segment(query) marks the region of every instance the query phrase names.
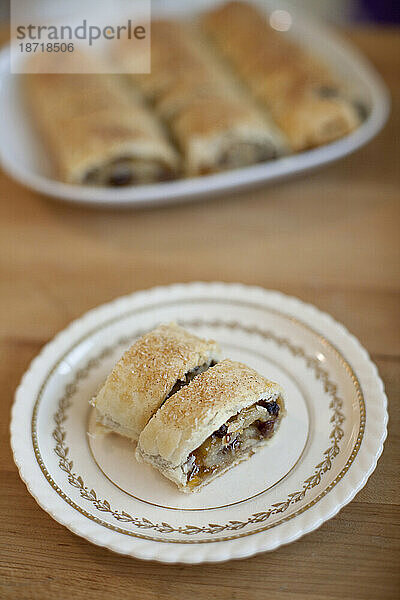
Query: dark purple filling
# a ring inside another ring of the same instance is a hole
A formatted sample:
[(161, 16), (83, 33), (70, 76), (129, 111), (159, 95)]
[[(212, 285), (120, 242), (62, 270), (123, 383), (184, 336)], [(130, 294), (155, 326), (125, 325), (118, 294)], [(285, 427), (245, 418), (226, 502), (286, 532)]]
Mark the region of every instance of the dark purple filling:
[(130, 168), (125, 167), (124, 169), (120, 168), (110, 175), (108, 179), (108, 183), (110, 186), (117, 187), (128, 185), (134, 181), (133, 173)]
[(221, 438), (225, 436), (227, 434), (228, 428), (226, 424), (223, 424), (218, 430), (213, 433), (213, 435), (219, 438)]
[(257, 402), (257, 404), (267, 409), (268, 413), (273, 416), (277, 416), (279, 413), (280, 407), (278, 402), (274, 401), (271, 401), (261, 400)]
[[(255, 423), (261, 434), (264, 436), (273, 429), (273, 426), (279, 414), (280, 406), (278, 402), (274, 401), (268, 401), (263, 399), (259, 401), (258, 400), (257, 404), (267, 409), (269, 415), (275, 418), (266, 422), (260, 421), (256, 421)], [(227, 434), (228, 428), (227, 424), (223, 424), (219, 429), (215, 431), (212, 435), (218, 438), (223, 438)]]
[(369, 112), (367, 106), (361, 101), (357, 100), (353, 100), (353, 106), (360, 120), (363, 121), (367, 119), (368, 118)]
[(255, 424), (262, 437), (267, 437), (272, 433), (276, 419), (275, 419), (270, 420), (265, 422), (263, 421), (256, 421)]

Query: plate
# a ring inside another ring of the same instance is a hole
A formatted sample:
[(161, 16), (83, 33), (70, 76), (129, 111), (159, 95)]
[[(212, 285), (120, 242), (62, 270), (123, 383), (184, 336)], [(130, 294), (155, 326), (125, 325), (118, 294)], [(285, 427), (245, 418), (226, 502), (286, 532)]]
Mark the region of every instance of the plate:
[[(365, 484), (383, 450), (387, 421), (386, 396), (375, 366), (357, 340), (329, 316), (311, 306), (277, 292), (235, 284), (195, 283), (156, 288), (124, 297), (93, 310), (68, 327), (42, 350), (20, 382), (12, 412), (11, 439), (15, 462), (26, 485), (41, 507), (70, 530), (94, 543), (133, 557), (167, 562), (196, 563), (246, 557), (290, 543), (335, 515)], [(142, 333), (174, 319), (196, 334), (219, 340), (225, 355), (245, 362), (284, 386), (287, 394), (287, 414), (270, 445), (193, 495), (184, 494), (149, 466), (136, 463), (131, 443), (115, 435), (99, 436), (93, 435), (93, 414), (88, 402), (123, 351)]]
[[(0, 55), (0, 161), (4, 170), (16, 180), (39, 193), (65, 201), (94, 206), (123, 206), (132, 207), (193, 200), (201, 197), (212, 196), (283, 179), (314, 169), (348, 155), (372, 139), (384, 125), (389, 111), (389, 95), (380, 77), (358, 51), (319, 22), (303, 14), (290, 3), (273, 0), (264, 0), (258, 3), (263, 10), (285, 9), (290, 11), (292, 19), (291, 34), (330, 64), (362, 99), (368, 109), (368, 117), (357, 130), (335, 142), (309, 151), (281, 158), (277, 160), (217, 174), (168, 182), (120, 188), (100, 188), (67, 184), (56, 180), (48, 156), (33, 128), (20, 91), (20, 76), (10, 74), (9, 48), (5, 48)], [(193, 0), (189, 3), (183, 3), (179, 0), (169, 0), (168, 2), (153, 4), (152, 11), (153, 17), (177, 15), (183, 17), (192, 17), (211, 4), (215, 7), (215, 0)]]

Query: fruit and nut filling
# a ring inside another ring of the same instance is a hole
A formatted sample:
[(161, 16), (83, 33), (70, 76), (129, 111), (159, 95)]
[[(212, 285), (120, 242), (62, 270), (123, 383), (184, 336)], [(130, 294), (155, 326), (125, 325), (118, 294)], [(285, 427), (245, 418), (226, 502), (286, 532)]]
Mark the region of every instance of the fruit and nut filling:
[(236, 141), (236, 143), (230, 143), (228, 147), (221, 153), (218, 163), (219, 167), (225, 169), (237, 168), (277, 158), (277, 153), (276, 148), (272, 143), (262, 142), (256, 142)]
[(154, 181), (165, 181), (172, 178), (172, 173), (167, 166), (157, 161), (126, 157), (128, 158), (119, 158), (114, 160), (100, 168), (95, 168), (88, 172), (85, 177), (83, 183), (91, 185), (106, 185), (116, 187), (145, 183), (150, 183)]
[(198, 366), (193, 369), (189, 371), (184, 375), (183, 379), (178, 379), (169, 393), (165, 398), (164, 402), (181, 389), (187, 385), (198, 375), (204, 372), (209, 368), (214, 366), (217, 364), (213, 359), (212, 361), (205, 363), (202, 365)]
[(204, 477), (208, 476), (232, 463), (234, 457), (247, 453), (250, 449), (262, 440), (270, 438), (273, 434), (275, 425), (279, 418), (281, 406), (278, 398), (274, 400), (261, 400), (240, 412), (232, 417), (216, 431), (204, 441), (202, 445), (189, 454), (188, 458), (182, 468), (187, 477), (188, 485), (195, 487), (202, 481)]

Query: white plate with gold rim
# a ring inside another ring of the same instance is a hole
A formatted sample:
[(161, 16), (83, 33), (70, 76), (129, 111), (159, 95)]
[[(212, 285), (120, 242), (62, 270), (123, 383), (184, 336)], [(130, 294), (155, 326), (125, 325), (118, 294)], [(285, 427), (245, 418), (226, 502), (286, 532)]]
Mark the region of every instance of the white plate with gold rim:
[[(376, 465), (386, 436), (387, 400), (377, 370), (360, 344), (344, 327), (314, 307), (277, 292), (235, 284), (195, 283), (156, 288), (127, 296), (90, 311), (54, 338), (31, 364), (17, 391), (12, 413), (11, 438), (15, 462), (31, 494), (51, 516), (77, 534), (98, 545), (139, 558), (169, 562), (196, 563), (246, 557), (293, 541), (335, 515), (365, 484)], [(193, 495), (182, 494), (150, 466), (136, 463), (130, 442), (116, 436), (91, 436), (93, 416), (88, 401), (125, 348), (136, 338), (159, 323), (176, 320), (198, 335), (217, 338), (227, 356), (243, 361), (284, 386), (287, 394), (287, 415), (270, 445)]]
[[(48, 153), (39, 140), (23, 98), (19, 75), (10, 74), (10, 63), (9, 48), (4, 48), (0, 53), (0, 164), (8, 174), (25, 186), (45, 195), (69, 202), (91, 206), (136, 207), (180, 202), (218, 195), (283, 179), (323, 166), (346, 156), (370, 141), (382, 128), (387, 120), (390, 104), (388, 91), (380, 76), (369, 62), (351, 44), (334, 33), (321, 22), (302, 12), (294, 3), (283, 0), (251, 0), (270, 15), (275, 10), (283, 10), (289, 15), (291, 26), (288, 34), (310, 49), (312, 53), (319, 56), (337, 72), (349, 88), (365, 107), (367, 117), (356, 130), (338, 140), (314, 149), (247, 167), (205, 176), (187, 178), (166, 182), (117, 188), (73, 185), (57, 180)], [(193, 18), (201, 11), (215, 5), (217, 0), (193, 0), (186, 2), (179, 0), (152, 3), (152, 18), (161, 17)]]

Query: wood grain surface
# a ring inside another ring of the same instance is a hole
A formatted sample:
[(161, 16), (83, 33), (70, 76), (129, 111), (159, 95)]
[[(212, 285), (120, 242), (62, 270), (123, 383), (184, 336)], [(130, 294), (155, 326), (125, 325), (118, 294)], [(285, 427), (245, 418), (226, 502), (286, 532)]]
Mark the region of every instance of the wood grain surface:
[[(347, 34), (378, 68), (392, 92), (392, 111), (389, 123), (376, 139), (352, 156), (310, 175), (254, 191), (192, 204), (137, 211), (91, 210), (53, 202), (19, 186), (0, 171), (0, 383), (1, 387), (0, 442), (0, 597), (7, 599), (109, 598), (150, 600), (185, 599), (257, 600), (262, 599), (392, 599), (400, 597), (399, 531), (400, 355), (399, 274), (400, 270), (399, 143), (400, 131), (399, 30), (355, 29)], [(123, 294), (156, 285), (191, 280), (237, 281), (278, 289), (312, 303), (344, 323), (368, 349), (384, 380), (390, 404), (389, 437), (375, 473), (352, 503), (318, 530), (277, 551), (233, 563), (196, 566), (168, 566), (121, 557), (89, 543), (68, 531), (38, 507), (17, 475), (9, 445), (9, 415), (15, 389), (27, 366), (43, 345), (71, 321), (90, 308)]]

